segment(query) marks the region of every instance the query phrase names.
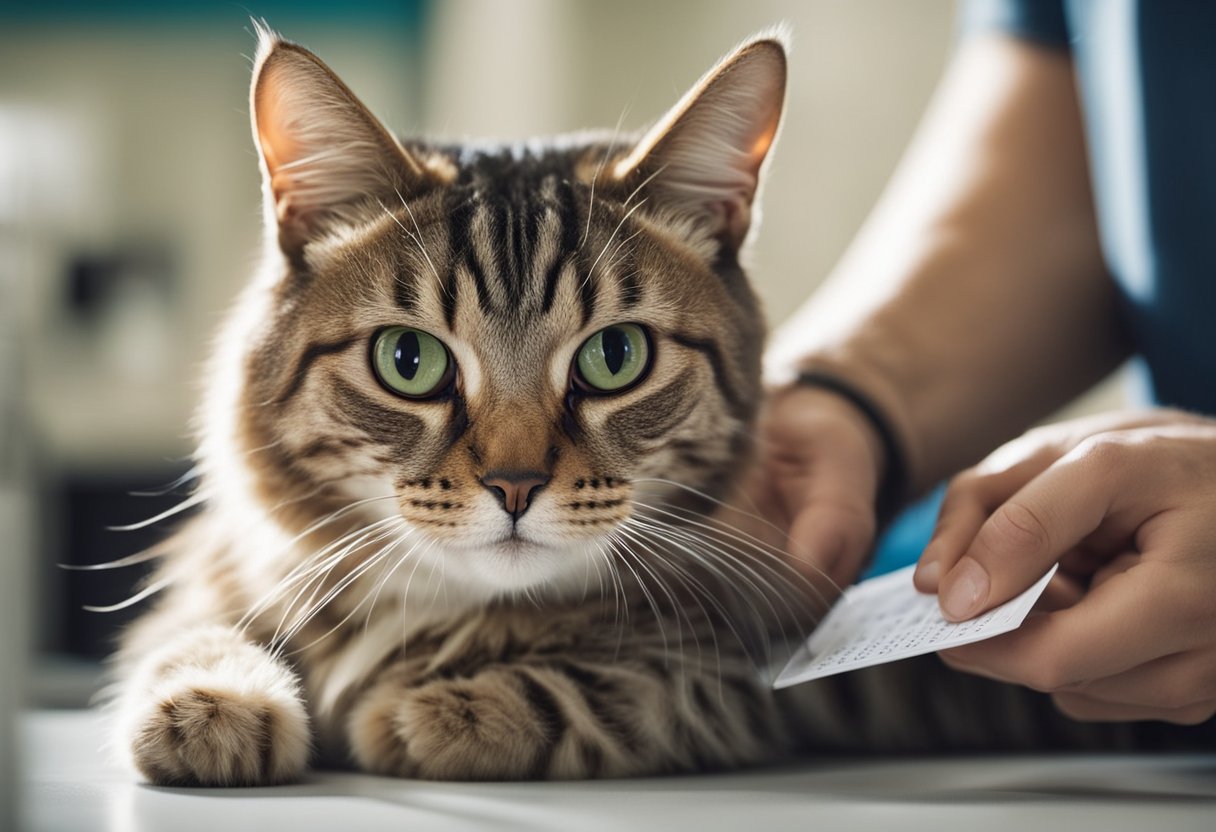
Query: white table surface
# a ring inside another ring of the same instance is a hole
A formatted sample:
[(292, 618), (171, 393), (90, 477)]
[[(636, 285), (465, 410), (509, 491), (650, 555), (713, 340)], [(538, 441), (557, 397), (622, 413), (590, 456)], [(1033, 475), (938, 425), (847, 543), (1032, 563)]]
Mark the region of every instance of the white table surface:
[(816, 760), (793, 767), (722, 775), (579, 783), (432, 783), (336, 772), (316, 772), (300, 784), (276, 788), (195, 790), (155, 788), (137, 783), (130, 774), (108, 763), (100, 748), (105, 732), (96, 712), (40, 712), (24, 714), (21, 727), (24, 778), (21, 809), (27, 830), (142, 832), (269, 830), (349, 832), (360, 830), (647, 830), (682, 831), (803, 829), (966, 830), (1034, 832), (1049, 829), (1155, 832), (1216, 829), (1216, 754), (1183, 756), (1019, 757), (876, 760)]

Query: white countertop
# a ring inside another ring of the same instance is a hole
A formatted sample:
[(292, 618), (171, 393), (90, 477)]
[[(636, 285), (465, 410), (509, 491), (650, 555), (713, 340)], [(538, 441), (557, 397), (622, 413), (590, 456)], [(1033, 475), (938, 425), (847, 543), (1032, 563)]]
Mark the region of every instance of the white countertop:
[(271, 788), (192, 790), (148, 787), (107, 762), (100, 748), (105, 734), (98, 713), (42, 710), (22, 716), (23, 814), (30, 832), (160, 832), (267, 830), (346, 832), (377, 829), (450, 831), (493, 829), (546, 830), (731, 830), (818, 829), (950, 830), (1039, 832), (1049, 829), (1155, 832), (1166, 830), (1216, 830), (1216, 755), (944, 758), (926, 759), (819, 760), (792, 767), (723, 775), (577, 783), (432, 783), (336, 772), (316, 772), (298, 785)]

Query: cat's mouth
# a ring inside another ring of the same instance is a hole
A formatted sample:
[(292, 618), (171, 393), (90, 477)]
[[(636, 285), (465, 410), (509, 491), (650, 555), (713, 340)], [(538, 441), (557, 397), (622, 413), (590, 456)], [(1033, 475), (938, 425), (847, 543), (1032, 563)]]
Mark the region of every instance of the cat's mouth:
[(515, 554), (538, 547), (545, 546), (542, 542), (528, 537), (520, 533), (519, 528), (513, 528), (511, 532), (502, 537), (493, 544), (500, 552)]

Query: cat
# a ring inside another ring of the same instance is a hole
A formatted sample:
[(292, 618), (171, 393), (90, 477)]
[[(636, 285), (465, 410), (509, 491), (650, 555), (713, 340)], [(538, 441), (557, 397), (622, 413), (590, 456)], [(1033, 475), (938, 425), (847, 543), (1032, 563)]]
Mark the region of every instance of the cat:
[[(459, 779), (570, 779), (729, 768), (780, 759), (800, 744), (828, 750), (1041, 746), (1061, 722), (1042, 699), (913, 661), (774, 694), (757, 666), (772, 641), (807, 629), (815, 608), (780, 553), (710, 515), (748, 461), (750, 426), (761, 396), (762, 311), (739, 263), (756, 224), (758, 192), (781, 122), (788, 68), (784, 33), (764, 33), (746, 41), (708, 72), (654, 127), (636, 136), (588, 133), (520, 144), (399, 142), (316, 55), (259, 25), (250, 107), (264, 187), (265, 260), (219, 334), (199, 423), (197, 514), (164, 544), (153, 583), (155, 606), (126, 632), (116, 657), (115, 741), (149, 782), (167, 785), (260, 785), (295, 781), (313, 761), (404, 777)], [(894, 696), (934, 718), (909, 719), (887, 704)]]

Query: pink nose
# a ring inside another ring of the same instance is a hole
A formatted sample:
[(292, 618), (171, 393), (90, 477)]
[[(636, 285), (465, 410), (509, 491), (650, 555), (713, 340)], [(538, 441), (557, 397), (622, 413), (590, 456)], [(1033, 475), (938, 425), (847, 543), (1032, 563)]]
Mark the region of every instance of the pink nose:
[(495, 495), (506, 512), (510, 514), (514, 519), (518, 519), (527, 509), (531, 498), (536, 491), (548, 483), (551, 477), (537, 472), (524, 472), (494, 471), (481, 478), (482, 484)]

